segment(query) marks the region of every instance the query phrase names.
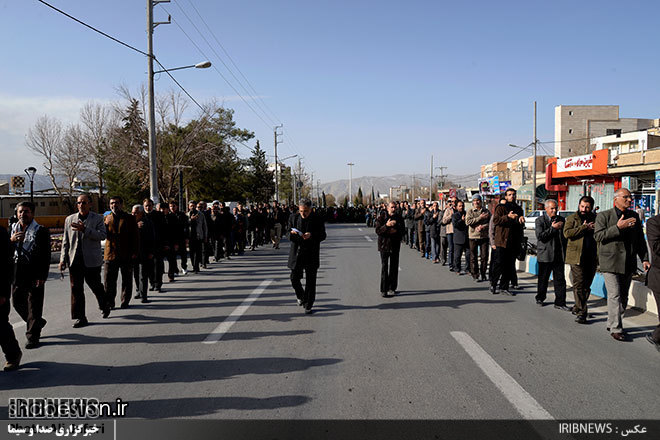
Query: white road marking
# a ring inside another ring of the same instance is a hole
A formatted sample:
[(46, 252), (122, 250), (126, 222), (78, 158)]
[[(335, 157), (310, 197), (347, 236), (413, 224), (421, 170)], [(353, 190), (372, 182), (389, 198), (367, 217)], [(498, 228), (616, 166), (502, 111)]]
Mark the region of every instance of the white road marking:
[(363, 230), (362, 228), (358, 228), (358, 229), (361, 233)]
[(25, 321), (21, 321), (15, 324), (11, 324), (14, 329), (22, 327), (26, 325)]
[(272, 279), (264, 280), (238, 307), (212, 332), (208, 336), (203, 342), (205, 344), (213, 344), (219, 341), (223, 336), (240, 318), (273, 281)]
[(454, 331), (450, 334), (464, 349), (486, 375), (503, 394), (521, 415), (523, 419), (532, 420), (554, 420), (554, 418), (501, 367), (495, 361), (486, 351), (465, 332)]
[(373, 241), (371, 237), (364, 235), (366, 236), (364, 236), (367, 241), (371, 242)]

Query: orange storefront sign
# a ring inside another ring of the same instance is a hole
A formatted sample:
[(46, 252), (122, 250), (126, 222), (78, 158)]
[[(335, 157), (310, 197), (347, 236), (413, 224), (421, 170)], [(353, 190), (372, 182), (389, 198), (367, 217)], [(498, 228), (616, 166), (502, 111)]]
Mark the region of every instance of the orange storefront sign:
[(602, 150), (597, 150), (588, 155), (565, 158), (553, 158), (549, 159), (549, 165), (552, 166), (552, 176), (558, 178), (603, 175), (608, 174), (608, 156), (609, 150), (606, 149)]

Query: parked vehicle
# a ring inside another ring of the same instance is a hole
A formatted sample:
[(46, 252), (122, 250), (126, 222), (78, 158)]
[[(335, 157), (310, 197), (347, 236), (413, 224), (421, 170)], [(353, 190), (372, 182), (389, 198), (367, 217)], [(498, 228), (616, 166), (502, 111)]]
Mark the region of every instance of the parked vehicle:
[[(542, 210), (537, 210), (532, 212), (527, 216), (525, 216), (525, 229), (531, 229), (531, 230), (535, 229), (535, 222), (537, 218), (541, 216), (545, 212)], [(565, 219), (576, 211), (561, 210), (563, 211), (558, 211), (558, 215), (559, 215)]]

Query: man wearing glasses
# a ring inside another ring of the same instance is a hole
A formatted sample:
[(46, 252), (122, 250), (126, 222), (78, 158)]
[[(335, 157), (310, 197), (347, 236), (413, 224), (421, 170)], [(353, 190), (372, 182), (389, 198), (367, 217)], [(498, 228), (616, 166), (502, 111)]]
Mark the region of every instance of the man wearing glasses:
[(68, 216), (65, 221), (59, 270), (63, 271), (68, 265), (71, 288), (71, 316), (75, 321), (72, 327), (79, 328), (88, 325), (85, 309), (84, 282), (85, 281), (95, 296), (103, 318), (107, 318), (110, 313), (110, 303), (101, 280), (101, 268), (103, 264), (103, 255), (101, 249), (101, 241), (106, 239), (106, 231), (103, 216), (91, 211), (91, 200), (88, 195), (80, 195), (77, 199), (78, 212)]
[(623, 331), (622, 316), (626, 308), (628, 300), (628, 293), (632, 277), (637, 269), (637, 256), (643, 263), (644, 270), (648, 270), (650, 266), (647, 247), (641, 223), (637, 213), (630, 209), (632, 201), (631, 193), (628, 189), (622, 188), (615, 192), (614, 199), (614, 207), (598, 214), (595, 221), (594, 237), (598, 245), (598, 258), (600, 269), (603, 275), (607, 291), (607, 301), (608, 313), (607, 326), (613, 338), (618, 341), (623, 341), (627, 339)]

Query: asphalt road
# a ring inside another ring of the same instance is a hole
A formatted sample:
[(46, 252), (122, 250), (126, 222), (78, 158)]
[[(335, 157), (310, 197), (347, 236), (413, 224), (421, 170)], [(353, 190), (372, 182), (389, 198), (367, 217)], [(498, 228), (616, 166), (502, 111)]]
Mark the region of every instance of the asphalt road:
[[(128, 418), (293, 419), (500, 419), (545, 418), (568, 419), (657, 419), (660, 412), (658, 369), (659, 353), (643, 337), (658, 321), (637, 315), (625, 319), (632, 342), (616, 342), (605, 330), (605, 315), (597, 308), (591, 325), (575, 325), (571, 313), (534, 305), (533, 279), (520, 277), (527, 287), (514, 297), (490, 295), (485, 284), (474, 283), (469, 276), (459, 276), (403, 247), (401, 256), (400, 295), (385, 299), (378, 294), (380, 263), (374, 231), (354, 225), (328, 225), (328, 239), (323, 244), (315, 314), (305, 316), (295, 301), (286, 267), (288, 242), (279, 250), (265, 247), (232, 260), (211, 265), (209, 270), (179, 278), (145, 305), (135, 301), (128, 310), (115, 310), (107, 320), (101, 320), (89, 293), (87, 308), (91, 326), (81, 329), (71, 329), (68, 280), (60, 281), (56, 272), (47, 284), (43, 347), (24, 351), (23, 366), (18, 372), (0, 374), (0, 417), (6, 418), (8, 397), (95, 397), (102, 401), (124, 400)], [(20, 342), (24, 343), (24, 326), (16, 328)], [(21, 321), (12, 311), (11, 322)]]

